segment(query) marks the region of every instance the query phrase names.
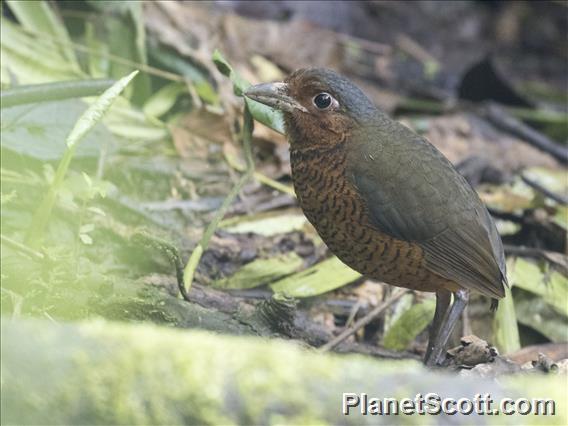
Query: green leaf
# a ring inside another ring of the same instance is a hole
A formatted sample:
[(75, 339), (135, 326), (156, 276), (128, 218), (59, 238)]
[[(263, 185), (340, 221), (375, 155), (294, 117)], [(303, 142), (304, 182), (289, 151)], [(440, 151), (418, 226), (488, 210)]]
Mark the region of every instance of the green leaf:
[[(565, 197), (568, 196), (568, 180), (564, 169), (555, 170), (542, 167), (533, 167), (523, 171), (523, 176), (524, 176), (553, 192)], [(568, 230), (568, 208), (546, 198), (546, 203), (548, 206), (553, 205), (556, 211), (552, 219), (552, 221), (565, 230)]]
[(399, 316), (389, 328), (383, 338), (383, 344), (385, 348), (396, 350), (405, 350), (411, 342), (425, 329), (432, 320), (435, 308), (435, 299), (429, 299), (419, 303), (415, 304)]
[(484, 187), (484, 192), (480, 194), (485, 204), (500, 211), (507, 212), (516, 212), (539, 206), (540, 202), (535, 192), (532, 188), (522, 181), (520, 177), (516, 176), (511, 183), (507, 185), (491, 186), (488, 185)]
[(92, 245), (93, 241), (91, 237), (87, 234), (79, 234), (79, 237), (83, 244), (84, 243), (86, 245)]
[(564, 206), (557, 206), (556, 208), (557, 210), (555, 215), (553, 218), (553, 222), (560, 226), (565, 230), (568, 230), (568, 207)]
[[(254, 119), (280, 133), (284, 134), (284, 121), (281, 112), (262, 104), (247, 98), (244, 98)], [(237, 96), (243, 96), (244, 91), (250, 86), (250, 83), (242, 78), (232, 67), (226, 60), (218, 50), (215, 50), (213, 57), (213, 61), (221, 73), (231, 79), (234, 91)]]
[[(115, 4), (119, 2), (96, 2), (106, 16), (105, 23), (108, 34), (108, 44), (112, 54), (137, 64), (147, 65), (146, 39), (143, 19), (142, 2), (128, 1)], [(151, 88), (149, 76), (143, 72), (126, 92), (125, 96), (133, 100), (137, 105), (141, 105), (151, 94)], [(131, 70), (132, 66), (119, 63), (111, 62), (111, 77), (118, 78)]]
[(280, 256), (264, 259), (257, 259), (245, 265), (229, 277), (214, 281), (211, 285), (216, 288), (231, 289), (247, 289), (257, 287), (273, 281), (277, 279), (295, 272), (302, 266), (303, 260), (294, 253), (288, 253)]
[(344, 264), (337, 257), (332, 257), (313, 266), (305, 270), (287, 277), (270, 285), (271, 289), (276, 293), (282, 293), (288, 296), (301, 298), (319, 295), (343, 286), (358, 279), (361, 275)]
[(215, 50), (213, 54), (212, 59), (215, 64), (217, 68), (222, 74), (230, 79), (233, 83), (234, 91), (237, 96), (242, 96), (244, 92), (250, 85), (250, 83), (242, 78), (225, 59), (219, 50)]
[(267, 106), (258, 102), (252, 100), (248, 98), (245, 98), (245, 102), (246, 102), (254, 118), (259, 122), (265, 125), (282, 134), (285, 134), (284, 120), (281, 112)]
[(43, 34), (53, 37), (62, 41), (55, 46), (51, 45), (51, 49), (49, 49), (49, 54), (53, 56), (55, 52), (59, 51), (74, 71), (80, 72), (79, 65), (74, 51), (71, 45), (71, 39), (65, 27), (45, 1), (18, 1), (8, 0), (7, 2), (10, 8), (22, 26), (29, 31), (40, 35)]
[(82, 115), (75, 125), (67, 138), (66, 143), (69, 148), (73, 148), (93, 127), (102, 117), (114, 101), (135, 76), (138, 74), (138, 70), (132, 72), (118, 81), (111, 87), (104, 92)]
[(77, 199), (83, 201), (83, 202), (91, 200), (98, 197), (105, 198), (108, 193), (117, 188), (110, 182), (94, 177), (89, 177), (90, 182), (85, 179), (87, 175), (84, 173), (78, 173), (71, 171), (66, 178), (62, 185), (61, 190), (65, 189), (73, 199)]
[(83, 73), (75, 69), (72, 64), (67, 61), (53, 49), (53, 44), (47, 44), (37, 37), (26, 32), (19, 26), (2, 17), (0, 21), (0, 46), (2, 74), (2, 84), (13, 85), (17, 82), (5, 79), (14, 74), (18, 84), (32, 84), (75, 79), (84, 77)]
[(263, 213), (250, 216), (237, 217), (225, 221), (220, 225), (227, 231), (233, 233), (248, 233), (252, 232), (260, 235), (269, 236), (291, 232), (302, 229), (307, 222), (306, 217), (302, 214)]
[(119, 97), (112, 106), (110, 113), (105, 116), (104, 123), (113, 134), (126, 139), (143, 142), (153, 142), (163, 140), (169, 137), (169, 132), (165, 124), (161, 121), (153, 117), (145, 115), (143, 112), (133, 107), (129, 101), (123, 97)]
[(544, 270), (534, 262), (523, 258), (518, 258), (508, 262), (508, 273), (509, 283), (522, 289), (541, 296), (545, 301), (557, 310), (561, 315), (568, 316), (568, 278), (553, 269)]
[(150, 57), (162, 66), (175, 72), (182, 75), (193, 88), (199, 97), (205, 102), (214, 105), (219, 105), (219, 96), (212, 84), (208, 80), (207, 75), (202, 69), (183, 57), (166, 49), (156, 48), (150, 50)]
[(568, 318), (560, 314), (555, 310), (541, 298), (531, 293), (518, 289), (515, 293), (514, 300), (515, 310), (517, 319), (520, 323), (537, 331), (551, 340), (552, 342), (563, 343), (568, 341)]
[[(493, 332), (495, 340), (495, 344), (500, 351), (505, 354), (512, 353), (520, 349), (520, 340), (515, 309), (515, 303), (510, 288), (506, 287), (505, 290), (505, 298), (499, 300), (499, 306), (493, 320)], [(510, 277), (509, 282), (511, 283)]]
[(108, 44), (101, 40), (96, 32), (96, 28), (93, 22), (85, 21), (84, 43), (88, 48), (90, 53), (87, 58), (88, 64), (87, 66), (89, 75), (94, 78), (102, 78), (110, 75), (110, 67), (111, 65), (108, 56), (110, 52)]
[(160, 117), (167, 113), (175, 104), (179, 96), (183, 94), (187, 94), (187, 87), (180, 83), (174, 82), (164, 86), (159, 90), (147, 99), (143, 106), (143, 110), (145, 114), (155, 117)]
[[(134, 28), (134, 41), (136, 56), (135, 55), (136, 62), (145, 65), (148, 63), (148, 57), (146, 49), (146, 37), (143, 12), (143, 2), (131, 1), (126, 3), (130, 5), (129, 12)], [(137, 105), (141, 105), (152, 93), (150, 77), (147, 73), (142, 73), (139, 78), (133, 84), (133, 94), (132, 99)]]
[(144, 125), (140, 125), (133, 123), (122, 123), (113, 118), (105, 122), (110, 130), (116, 135), (124, 139), (142, 142), (155, 142), (162, 141), (170, 136), (167, 129), (154, 126), (147, 123)]
[(84, 233), (86, 234), (93, 231), (95, 229), (95, 225), (91, 223), (90, 224), (86, 224), (81, 226), (79, 230), (80, 233)]
[(568, 193), (568, 180), (566, 177), (566, 170), (564, 169), (553, 170), (542, 167), (531, 167), (531, 168), (524, 170), (522, 174), (531, 180), (536, 182), (550, 190), (566, 196)]
[(407, 293), (399, 298), (394, 305), (385, 312), (384, 319), (384, 330), (383, 334), (386, 334), (390, 328), (400, 317), (403, 314), (414, 304), (415, 300), (415, 296), (411, 293)]
[[(55, 160), (61, 158), (66, 149), (65, 139), (86, 107), (85, 102), (77, 99), (64, 100), (66, 101), (47, 102), (30, 105), (24, 105), (1, 109), (0, 114), (2, 125), (2, 137), (0, 141), (3, 149), (8, 149), (14, 152), (42, 160)], [(93, 129), (76, 151), (76, 155), (80, 157), (97, 157), (100, 152), (102, 141), (110, 142), (109, 147), (110, 151), (114, 150), (114, 143), (113, 136), (103, 124), (99, 123)]]

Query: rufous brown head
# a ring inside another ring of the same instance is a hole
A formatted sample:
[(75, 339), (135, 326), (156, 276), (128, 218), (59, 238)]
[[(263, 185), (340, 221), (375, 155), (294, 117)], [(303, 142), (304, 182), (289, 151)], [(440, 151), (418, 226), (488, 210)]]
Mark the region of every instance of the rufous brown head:
[(354, 127), (376, 116), (377, 110), (374, 105), (357, 86), (344, 77), (331, 70), (323, 68), (307, 68), (296, 71), (282, 82), (260, 84), (251, 87), (244, 93), (247, 97), (283, 112), (285, 121), (286, 131), (292, 144), (297, 148), (301, 148), (300, 144), (312, 146), (330, 146), (336, 142), (344, 140), (346, 135), (350, 133)]

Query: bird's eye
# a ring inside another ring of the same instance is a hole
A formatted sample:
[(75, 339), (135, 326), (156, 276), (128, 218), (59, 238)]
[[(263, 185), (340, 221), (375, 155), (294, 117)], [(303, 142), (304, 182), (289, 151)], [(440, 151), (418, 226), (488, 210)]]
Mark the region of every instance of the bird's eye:
[(325, 110), (327, 109), (334, 103), (335, 99), (329, 94), (325, 92), (324, 92), (317, 95), (313, 98), (313, 102), (316, 107), (321, 110)]

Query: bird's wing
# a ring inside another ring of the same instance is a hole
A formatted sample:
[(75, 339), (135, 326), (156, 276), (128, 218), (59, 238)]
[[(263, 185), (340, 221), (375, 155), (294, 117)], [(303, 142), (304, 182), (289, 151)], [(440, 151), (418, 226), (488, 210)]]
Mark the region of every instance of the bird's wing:
[[(428, 142), (396, 122), (400, 127), (377, 136), (377, 132), (367, 133), (367, 140), (375, 138), (373, 143), (360, 145), (350, 167), (354, 182), (366, 202), (372, 222), (379, 230), (398, 239), (415, 242), (423, 248), (428, 268), (438, 274), (454, 281), (461, 285), (491, 297), (499, 298), (504, 296), (505, 264), (501, 241), (491, 217), (473, 189), (442, 154)], [(389, 140), (385, 143), (381, 137), (387, 136)]]

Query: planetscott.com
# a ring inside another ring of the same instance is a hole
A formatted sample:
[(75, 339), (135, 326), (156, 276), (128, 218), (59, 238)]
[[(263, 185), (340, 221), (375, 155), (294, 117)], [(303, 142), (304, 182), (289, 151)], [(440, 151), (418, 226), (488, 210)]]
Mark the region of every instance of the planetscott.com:
[(459, 414), (466, 415), (533, 415), (554, 416), (556, 412), (556, 402), (551, 399), (503, 398), (495, 400), (488, 394), (476, 394), (471, 398), (444, 398), (435, 393), (418, 394), (413, 398), (377, 398), (371, 397), (365, 393), (343, 393), (342, 406), (342, 414), (347, 415), (351, 414), (372, 415), (438, 415), (442, 414), (451, 415)]

